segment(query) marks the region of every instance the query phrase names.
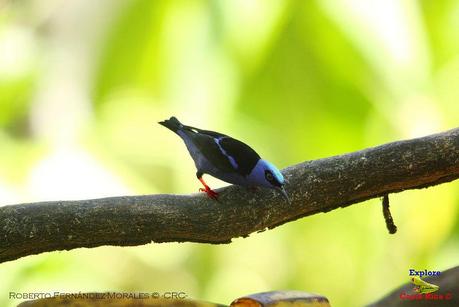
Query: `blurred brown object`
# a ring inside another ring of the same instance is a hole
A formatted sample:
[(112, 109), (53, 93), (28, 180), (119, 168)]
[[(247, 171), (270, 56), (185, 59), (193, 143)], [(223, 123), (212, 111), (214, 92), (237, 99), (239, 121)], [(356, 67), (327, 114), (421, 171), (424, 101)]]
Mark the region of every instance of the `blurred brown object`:
[(137, 299), (129, 298), (89, 298), (73, 299), (57, 297), (49, 298), (28, 301), (24, 302), (18, 305), (18, 307), (97, 307), (151, 307), (226, 307), (223, 305), (196, 300), (186, 299), (175, 299), (153, 298), (135, 298)]
[[(63, 306), (76, 307), (135, 307), (149, 306), (154, 307), (226, 307), (224, 305), (189, 299), (183, 299), (145, 298), (139, 298), (132, 294), (133, 298), (116, 298), (116, 296), (121, 296), (122, 293), (110, 292), (108, 293), (85, 293), (71, 294), (70, 297), (59, 297), (59, 296), (28, 301), (19, 304), (18, 307), (59, 307)], [(298, 291), (274, 291), (268, 292), (258, 293), (239, 298), (232, 302), (230, 307), (273, 307), (292, 306), (299, 307), (330, 307), (328, 299), (324, 296)]]
[(249, 295), (235, 300), (231, 303), (231, 307), (281, 307), (285, 306), (306, 307), (330, 307), (329, 301), (325, 296), (298, 291), (272, 291), (270, 292), (266, 292)]

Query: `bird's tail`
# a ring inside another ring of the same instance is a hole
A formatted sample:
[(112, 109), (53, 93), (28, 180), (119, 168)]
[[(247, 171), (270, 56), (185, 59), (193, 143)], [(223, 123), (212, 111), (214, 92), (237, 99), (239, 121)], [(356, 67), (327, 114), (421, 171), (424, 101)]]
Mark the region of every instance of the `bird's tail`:
[(159, 122), (159, 124), (160, 124), (174, 132), (177, 133), (178, 130), (184, 126), (180, 123), (180, 122), (176, 117), (172, 116), (170, 119)]

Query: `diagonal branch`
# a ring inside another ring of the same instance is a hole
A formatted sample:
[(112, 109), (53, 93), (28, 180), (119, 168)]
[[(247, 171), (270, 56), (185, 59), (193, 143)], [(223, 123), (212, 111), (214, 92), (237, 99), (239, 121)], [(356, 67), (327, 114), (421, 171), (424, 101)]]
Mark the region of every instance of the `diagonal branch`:
[(343, 207), (387, 194), (410, 189), (422, 188), (459, 179), (459, 128), (422, 138), (391, 143), (343, 155), (301, 163), (284, 169), (283, 173), (289, 181), (287, 190), (293, 203), (289, 205), (275, 191), (261, 190), (255, 193), (233, 186), (220, 189), (219, 203), (209, 199), (202, 195), (155, 195), (118, 197), (90, 200), (44, 202), (0, 207), (0, 262), (14, 260), (24, 256), (57, 250), (68, 250), (81, 247), (94, 247), (104, 245), (130, 246), (156, 242), (187, 241), (209, 243), (230, 243), (232, 238), (247, 236), (253, 232), (275, 227), (302, 217)]

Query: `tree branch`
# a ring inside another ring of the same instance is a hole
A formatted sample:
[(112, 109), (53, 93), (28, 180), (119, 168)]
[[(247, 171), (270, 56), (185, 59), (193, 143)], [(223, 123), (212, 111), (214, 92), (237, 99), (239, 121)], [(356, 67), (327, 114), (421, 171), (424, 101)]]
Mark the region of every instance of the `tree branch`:
[(219, 189), (219, 202), (208, 199), (204, 194), (184, 195), (155, 195), (118, 197), (90, 200), (45, 202), (0, 207), (0, 262), (10, 261), (25, 256), (49, 251), (106, 245), (130, 246), (156, 242), (188, 241), (210, 243), (228, 243), (235, 237), (245, 237), (253, 232), (275, 227), (302, 217), (343, 207), (369, 199), (408, 189), (422, 188), (454, 180), (459, 177), (459, 127), (446, 132), (421, 138), (391, 143), (343, 155), (301, 163), (284, 169), (283, 173), (289, 182), (286, 188), (292, 201), (290, 205), (274, 191), (262, 189), (255, 193), (234, 185)]

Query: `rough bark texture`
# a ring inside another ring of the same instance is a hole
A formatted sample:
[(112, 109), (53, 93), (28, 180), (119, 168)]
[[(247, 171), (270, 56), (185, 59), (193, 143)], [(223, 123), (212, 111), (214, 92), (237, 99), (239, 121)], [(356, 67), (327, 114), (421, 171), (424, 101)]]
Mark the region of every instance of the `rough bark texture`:
[(275, 227), (302, 217), (343, 207), (369, 199), (408, 189), (422, 188), (454, 180), (459, 177), (459, 127), (446, 132), (421, 138), (391, 143), (343, 155), (301, 163), (284, 169), (283, 173), (289, 182), (286, 189), (291, 199), (291, 205), (274, 191), (262, 189), (254, 193), (238, 186), (230, 186), (219, 190), (219, 202), (209, 199), (204, 194), (184, 195), (155, 195), (118, 197), (90, 200), (44, 202), (0, 207), (0, 262), (10, 261), (25, 256), (49, 251), (106, 245), (129, 246), (157, 242), (185, 241), (211, 243), (230, 243), (232, 238), (247, 236), (253, 232)]

